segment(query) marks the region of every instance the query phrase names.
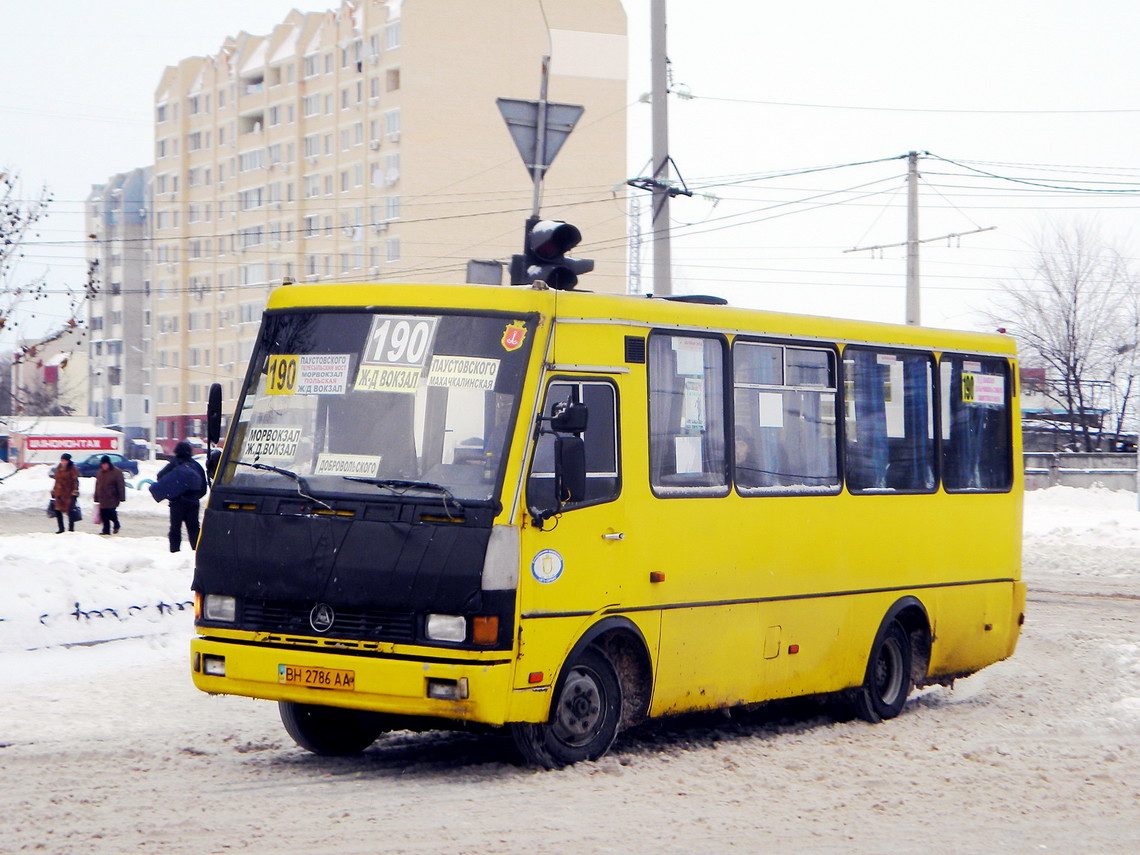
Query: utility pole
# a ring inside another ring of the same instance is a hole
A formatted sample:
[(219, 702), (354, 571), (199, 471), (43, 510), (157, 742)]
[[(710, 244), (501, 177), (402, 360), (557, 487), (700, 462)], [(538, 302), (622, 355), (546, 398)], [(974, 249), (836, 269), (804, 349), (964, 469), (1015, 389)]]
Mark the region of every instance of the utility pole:
[(651, 0), (650, 18), (651, 34), (651, 69), (652, 153), (653, 171), (651, 232), (653, 241), (653, 291), (656, 296), (672, 295), (671, 266), (669, 168), (668, 136), (666, 32), (666, 0)]
[(918, 325), (920, 321), (918, 210), (918, 173), (917, 169), (918, 153), (912, 150), (908, 155), (908, 186), (906, 278), (906, 323), (910, 325)]
[(960, 233), (950, 233), (936, 237), (923, 239), (918, 237), (918, 174), (917, 164), (920, 152), (912, 151), (906, 155), (908, 162), (907, 185), (907, 238), (905, 242), (864, 247), (854, 247), (843, 252), (873, 251), (902, 246), (906, 246), (906, 297), (905, 316), (907, 325), (916, 325), (920, 324), (920, 299), (919, 246), (924, 243), (945, 239), (958, 238), (967, 235), (993, 230), (995, 226), (978, 228)]

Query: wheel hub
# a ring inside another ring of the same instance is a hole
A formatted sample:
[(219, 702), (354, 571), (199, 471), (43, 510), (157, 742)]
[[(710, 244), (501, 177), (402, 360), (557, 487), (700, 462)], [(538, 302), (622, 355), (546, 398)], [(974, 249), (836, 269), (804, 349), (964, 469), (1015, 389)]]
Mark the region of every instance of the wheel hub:
[(603, 702), (599, 685), (594, 676), (583, 669), (574, 669), (568, 676), (553, 724), (555, 732), (561, 740), (570, 744), (581, 744), (587, 742), (597, 730), (603, 718)]

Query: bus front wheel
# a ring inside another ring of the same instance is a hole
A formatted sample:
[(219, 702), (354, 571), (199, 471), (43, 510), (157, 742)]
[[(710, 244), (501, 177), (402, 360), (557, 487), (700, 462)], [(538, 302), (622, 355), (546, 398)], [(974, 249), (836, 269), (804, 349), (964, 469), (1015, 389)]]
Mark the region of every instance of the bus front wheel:
[(366, 711), (281, 701), (279, 705), (280, 716), (285, 729), (300, 747), (319, 755), (340, 756), (360, 753), (374, 742), (380, 734), (390, 729), (384, 716)]
[(557, 685), (549, 719), (544, 723), (516, 723), (512, 725), (512, 735), (515, 745), (526, 761), (547, 768), (558, 768), (581, 761), (597, 759), (609, 749), (617, 735), (622, 703), (622, 694), (619, 680), (611, 660), (599, 649), (591, 647), (584, 650), (565, 670)]
[(892, 621), (874, 645), (868, 665), (864, 684), (854, 692), (854, 712), (861, 719), (873, 723), (896, 717), (902, 710), (911, 688), (911, 644), (905, 629), (896, 621)]

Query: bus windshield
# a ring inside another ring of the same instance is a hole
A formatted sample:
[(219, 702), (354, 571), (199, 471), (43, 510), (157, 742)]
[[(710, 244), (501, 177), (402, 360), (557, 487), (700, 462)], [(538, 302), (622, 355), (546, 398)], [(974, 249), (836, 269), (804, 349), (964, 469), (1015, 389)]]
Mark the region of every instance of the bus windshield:
[(265, 317), (238, 416), (218, 483), (243, 488), (291, 489), (300, 483), (303, 493), (347, 493), (356, 495), (445, 494), (457, 500), (491, 500), (498, 495), (508, 437), (516, 415), (536, 319), (473, 314), (381, 311), (306, 311), (273, 312)]

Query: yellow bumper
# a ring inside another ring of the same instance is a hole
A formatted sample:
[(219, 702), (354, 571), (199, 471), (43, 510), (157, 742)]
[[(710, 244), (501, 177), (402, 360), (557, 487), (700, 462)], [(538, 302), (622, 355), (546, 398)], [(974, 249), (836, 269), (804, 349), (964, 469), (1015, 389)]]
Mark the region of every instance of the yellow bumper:
[[(198, 637), (191, 642), (191, 667), (195, 686), (208, 693), (237, 695), (263, 699), (353, 708), (402, 715), (432, 717), (500, 725), (510, 721), (512, 663), (508, 661), (480, 662), (428, 662), (383, 655), (347, 655), (330, 652), (260, 646), (223, 639)], [(298, 686), (282, 682), (281, 665), (304, 669), (318, 668), (351, 671), (354, 677), (352, 690)], [(463, 687), (463, 697), (452, 700), (428, 697), (428, 681), (453, 681)], [(204, 657), (224, 658), (224, 676), (204, 673)], [(437, 658), (441, 651), (432, 651)]]

